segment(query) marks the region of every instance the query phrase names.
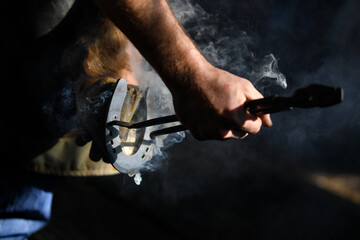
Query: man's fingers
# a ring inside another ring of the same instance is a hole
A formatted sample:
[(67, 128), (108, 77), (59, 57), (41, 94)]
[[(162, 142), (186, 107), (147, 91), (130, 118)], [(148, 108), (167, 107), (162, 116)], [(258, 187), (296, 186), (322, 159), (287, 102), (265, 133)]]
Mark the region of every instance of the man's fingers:
[[(255, 89), (256, 88), (252, 86), (252, 91), (249, 91), (246, 97), (247, 97), (247, 101), (249, 101), (263, 98), (263, 95)], [(260, 118), (263, 125), (267, 127), (271, 127), (272, 126), (272, 122), (270, 116), (270, 114), (266, 114), (257, 118)], [(249, 116), (249, 113), (245, 113), (248, 114)], [(258, 132), (257, 130), (256, 134)], [(251, 116), (253, 116), (252, 114)], [(254, 117), (256, 117), (255, 115)], [(260, 128), (259, 129), (260, 131)]]
[(264, 126), (269, 127), (271, 127), (273, 124), (271, 119), (270, 114), (265, 114), (267, 115), (264, 115), (260, 117)]
[(262, 124), (261, 118), (257, 117), (254, 119), (255, 118), (249, 119), (247, 119), (244, 123), (242, 127), (242, 130), (245, 131), (250, 134), (256, 134), (260, 131)]

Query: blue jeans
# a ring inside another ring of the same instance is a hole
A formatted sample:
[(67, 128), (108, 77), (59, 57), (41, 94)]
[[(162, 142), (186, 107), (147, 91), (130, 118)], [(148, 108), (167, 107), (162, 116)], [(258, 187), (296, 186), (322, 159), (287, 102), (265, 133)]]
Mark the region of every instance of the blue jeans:
[(53, 194), (51, 191), (52, 185), (52, 180), (43, 176), (31, 175), (27, 175), (21, 177), (0, 179), (0, 240), (9, 239), (15, 240), (26, 239), (32, 234), (44, 227), (50, 219)]

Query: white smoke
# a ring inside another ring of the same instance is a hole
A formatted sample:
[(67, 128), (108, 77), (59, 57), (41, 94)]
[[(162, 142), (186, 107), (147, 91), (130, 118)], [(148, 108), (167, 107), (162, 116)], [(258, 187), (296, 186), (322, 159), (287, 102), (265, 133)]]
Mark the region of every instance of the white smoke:
[(274, 55), (270, 53), (262, 58), (258, 59), (258, 57), (250, 50), (250, 46), (254, 45), (254, 39), (241, 29), (230, 19), (206, 12), (202, 7), (190, 0), (181, 1), (171, 0), (167, 0), (176, 17), (185, 29), (198, 45), (200, 50), (207, 60), (215, 66), (229, 71), (237, 75), (248, 78), (261, 92), (265, 86), (277, 85), (283, 88), (287, 87), (285, 76), (280, 72), (277, 60)]
[(93, 115), (98, 114), (98, 113), (107, 100), (108, 99), (112, 96), (112, 90), (107, 90), (95, 96), (87, 97), (86, 97), (85, 101), (78, 104), (78, 111), (81, 113), (85, 112), (85, 113)]
[(269, 86), (273, 84), (275, 79), (275, 83), (283, 88), (287, 88), (287, 84), (285, 76), (281, 73), (279, 69), (277, 60), (273, 54), (272, 54), (265, 56), (262, 63), (259, 67), (250, 74), (251, 77), (252, 75), (253, 83), (256, 87), (261, 80), (264, 87), (264, 83), (268, 86)]
[[(160, 77), (147, 61), (144, 59), (139, 59), (141, 56), (139, 52), (134, 48), (132, 48), (130, 55), (131, 56), (132, 68), (134, 74), (139, 83), (139, 86), (142, 92), (147, 93), (146, 99), (147, 105), (147, 119), (151, 119), (175, 114), (173, 105), (172, 96), (170, 92)], [(167, 156), (165, 150), (172, 146), (173, 144), (182, 142), (185, 137), (184, 131), (171, 134), (157, 136), (153, 141), (152, 148), (152, 160), (146, 163), (146, 165), (140, 170), (153, 171), (160, 168), (164, 160)], [(168, 123), (170, 124), (165, 124), (149, 127), (149, 132), (165, 128), (180, 124), (181, 123)]]
[[(168, 2), (175, 16), (190, 36), (197, 44), (204, 57), (215, 66), (229, 71), (235, 74), (248, 78), (255, 86), (264, 87), (272, 85), (278, 85), (284, 88), (287, 87), (285, 76), (279, 71), (277, 60), (273, 54), (269, 54), (260, 60), (256, 58), (253, 52), (248, 48), (253, 39), (245, 32), (233, 25), (230, 20), (226, 19), (229, 30), (224, 32), (219, 25), (224, 24), (224, 19), (220, 20), (218, 16), (208, 13), (200, 6), (189, 0), (182, 1), (170, 0)], [(141, 89), (148, 92), (147, 103), (148, 119), (175, 114), (172, 101), (172, 95), (156, 72), (145, 60), (142, 60), (142, 64), (138, 67), (133, 68)], [(158, 137), (154, 143), (153, 160), (148, 163), (144, 168), (146, 170), (154, 170), (160, 167), (163, 159), (167, 156), (165, 150), (172, 146), (173, 144), (181, 142), (185, 136), (184, 132), (177, 133)], [(166, 126), (160, 126), (151, 130), (155, 130)], [(138, 57), (139, 52), (131, 54)], [(137, 57), (131, 60), (139, 62)], [(134, 67), (140, 64), (133, 64)]]

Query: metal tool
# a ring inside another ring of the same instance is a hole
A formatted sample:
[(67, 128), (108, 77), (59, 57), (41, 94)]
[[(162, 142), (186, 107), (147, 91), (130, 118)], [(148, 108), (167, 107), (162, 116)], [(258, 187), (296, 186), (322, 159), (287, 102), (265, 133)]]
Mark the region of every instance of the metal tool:
[[(343, 101), (343, 89), (339, 88), (335, 88), (317, 84), (312, 84), (310, 86), (296, 90), (291, 97), (270, 96), (260, 99), (249, 101), (244, 104), (244, 109), (249, 113), (256, 116), (260, 116), (265, 114), (291, 110), (296, 107), (301, 108), (328, 107)], [(145, 128), (151, 126), (175, 122), (179, 121), (176, 115), (167, 116), (136, 123), (131, 123), (115, 120), (108, 123), (108, 126), (118, 125), (119, 126), (129, 128)], [(187, 129), (183, 124), (158, 130), (150, 133), (150, 139), (160, 135), (183, 131)]]
[[(130, 129), (137, 128), (144, 128), (157, 125), (170, 123), (179, 121), (177, 116), (175, 115), (169, 115), (171, 116), (167, 116), (148, 120), (136, 123), (130, 123), (117, 120), (112, 121), (107, 124), (107, 126), (112, 126), (117, 125), (121, 127), (125, 127)], [(178, 125), (171, 127), (162, 129), (151, 132), (150, 133), (149, 135), (151, 139), (155, 138), (156, 136), (168, 134), (176, 132), (188, 130), (187, 129), (184, 125)]]
[(296, 90), (290, 97), (280, 97), (276, 95), (274, 96), (266, 97), (262, 99), (254, 100), (246, 102), (243, 108), (252, 115), (259, 116), (270, 113), (273, 113), (290, 110), (294, 109), (295, 107), (300, 108), (328, 107), (342, 102), (344, 96), (343, 89), (330, 87), (318, 84), (312, 84), (310, 86)]
[[(107, 150), (107, 154), (113, 166), (119, 171), (125, 173), (136, 173), (148, 161), (152, 158), (153, 152), (153, 139), (157, 136), (186, 130), (187, 128), (181, 124), (150, 132), (149, 127), (157, 125), (180, 122), (176, 115), (172, 115), (143, 121), (132, 123), (121, 121), (121, 113), (127, 94), (127, 84), (125, 79), (120, 79), (117, 84), (110, 103), (106, 120), (105, 135), (105, 143)], [(302, 108), (325, 107), (339, 103), (343, 101), (343, 90), (340, 88), (336, 88), (315, 84), (308, 87), (296, 90), (291, 97), (286, 97), (272, 96), (261, 99), (249, 101), (244, 104), (244, 108), (248, 113), (256, 116), (283, 111), (291, 110), (296, 107)], [(127, 155), (124, 149), (130, 144), (122, 141), (119, 135), (122, 128), (135, 129), (144, 129), (143, 133), (143, 137), (139, 140), (141, 143), (137, 151)]]

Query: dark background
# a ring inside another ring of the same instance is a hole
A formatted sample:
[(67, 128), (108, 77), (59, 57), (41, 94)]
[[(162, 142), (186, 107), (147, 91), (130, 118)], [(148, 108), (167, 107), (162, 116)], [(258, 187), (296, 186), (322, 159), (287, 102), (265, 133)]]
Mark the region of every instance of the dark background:
[[(236, 38), (237, 31), (245, 31), (251, 38), (248, 48), (259, 58), (271, 53), (277, 58), (280, 70), (287, 79), (288, 89), (283, 89), (273, 85), (262, 88), (264, 94), (290, 95), (294, 90), (312, 83), (318, 83), (343, 88), (345, 93), (344, 103), (329, 108), (304, 110), (297, 109), (290, 112), (272, 114), (274, 126), (244, 140), (214, 141), (198, 142), (188, 134), (182, 143), (174, 145), (166, 151), (168, 155), (159, 170), (142, 173), (143, 183), (137, 187), (131, 178), (123, 174), (107, 177), (79, 178), (58, 178), (54, 194), (53, 213), (50, 224), (29, 239), (119, 239), (124, 238), (141, 239), (147, 237), (166, 239), (359, 239), (360, 205), (360, 161), (357, 153), (360, 143), (359, 96), (358, 91), (360, 83), (360, 4), (358, 0), (332, 1), (259, 0), (253, 1), (220, 0), (206, 1), (192, 1), (193, 5), (198, 4), (205, 11), (215, 17), (211, 23), (217, 25), (219, 35)], [(184, 26), (200, 45), (206, 43), (205, 37), (197, 38), (193, 29), (195, 22), (191, 22)], [(243, 69), (238, 71), (230, 64), (227, 70), (240, 74)], [(230, 51), (230, 63), (236, 62), (238, 56), (232, 56)]]

